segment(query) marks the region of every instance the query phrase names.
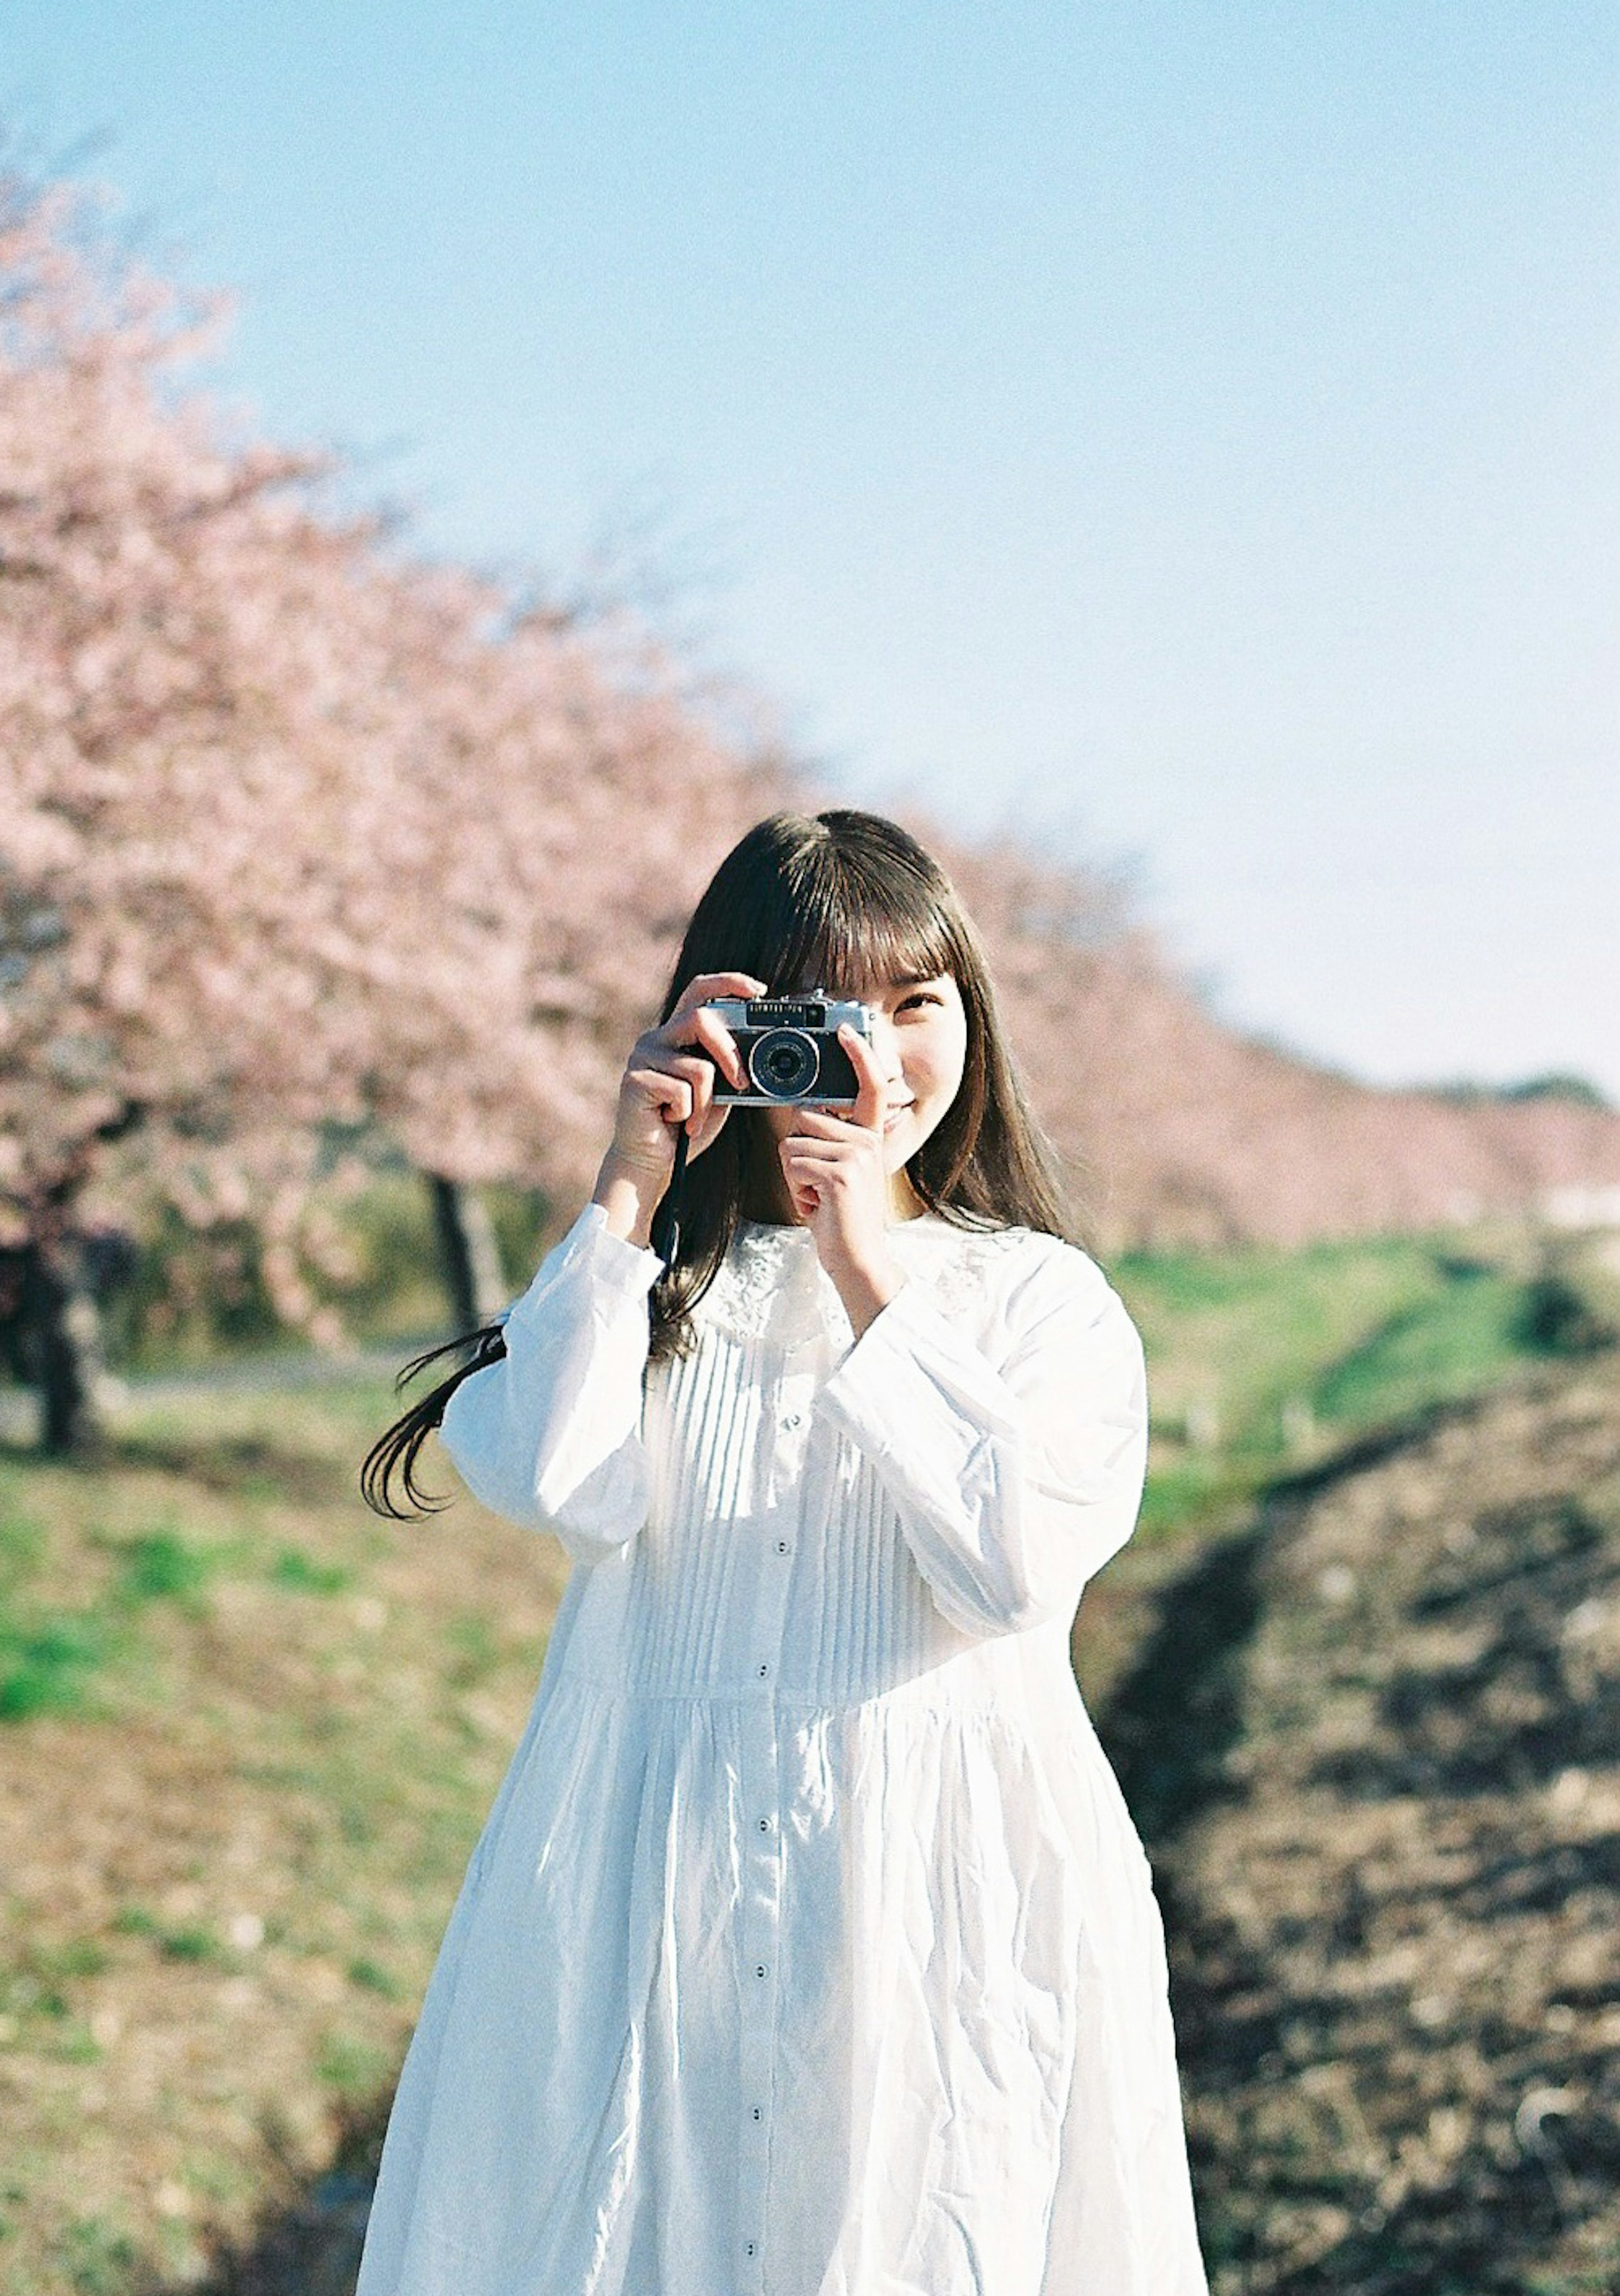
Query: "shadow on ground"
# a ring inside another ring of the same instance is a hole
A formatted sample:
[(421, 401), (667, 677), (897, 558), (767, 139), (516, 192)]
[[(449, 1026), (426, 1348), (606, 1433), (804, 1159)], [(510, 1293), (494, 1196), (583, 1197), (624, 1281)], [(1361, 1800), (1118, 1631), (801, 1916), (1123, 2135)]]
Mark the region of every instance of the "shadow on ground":
[(122, 1433), (109, 1446), (109, 1462), (171, 1474), (210, 1490), (233, 1496), (253, 1488), (293, 1504), (324, 1504), (357, 1487), (355, 1471), (258, 1436), (174, 1439)]
[(1200, 2223), (1217, 2296), (1608, 2296), (1620, 2283), (1620, 1364), (1613, 1356), (1431, 1417), (1267, 1492), (1254, 1525), (1206, 1554), (1164, 1594), (1157, 1627), (1101, 1725), (1154, 1857), (1166, 1917)]
[[(353, 2296), (374, 2175), (391, 2099), (388, 2095), (347, 2112), (338, 2133), (333, 2165), (319, 2177), (307, 2181), (293, 2194), (266, 2206), (254, 2230), (242, 2242), (215, 2246), (210, 2274), (204, 2282), (188, 2284), (189, 2296)], [(151, 2296), (167, 2296), (154, 2288)]]

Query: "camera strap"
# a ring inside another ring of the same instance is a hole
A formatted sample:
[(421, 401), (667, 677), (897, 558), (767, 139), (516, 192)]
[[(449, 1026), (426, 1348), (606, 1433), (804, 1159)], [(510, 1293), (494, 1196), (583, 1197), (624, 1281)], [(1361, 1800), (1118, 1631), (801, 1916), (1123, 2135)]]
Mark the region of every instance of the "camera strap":
[(649, 1229), (650, 1245), (669, 1269), (672, 1267), (678, 1253), (680, 1235), (680, 1213), (689, 1140), (684, 1123), (677, 1130), (674, 1161), (668, 1186), (654, 1214)]

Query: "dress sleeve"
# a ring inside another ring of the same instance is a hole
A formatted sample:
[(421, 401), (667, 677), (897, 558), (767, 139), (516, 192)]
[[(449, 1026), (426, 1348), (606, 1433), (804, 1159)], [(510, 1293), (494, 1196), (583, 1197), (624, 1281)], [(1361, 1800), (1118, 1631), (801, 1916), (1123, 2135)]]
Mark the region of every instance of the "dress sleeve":
[(941, 1613), (965, 1633), (979, 1636), (1024, 1630), (1060, 1615), (1072, 1620), (1085, 1583), (1126, 1542), (1134, 1526), (1145, 1477), (1147, 1422), (1145, 1368), (1140, 1339), (1123, 1304), (1090, 1259), (1070, 1245), (1048, 1250), (1009, 1296), (994, 1357), (943, 1314), (913, 1277), (857, 1339), (820, 1392), (818, 1406), (869, 1459), (897, 1509), (902, 1532)]
[(505, 1357), (465, 1379), (448, 1398), (439, 1434), (469, 1490), (490, 1509), (523, 1526), (554, 1530), (576, 1561), (597, 1562), (628, 1542), (643, 1525), (649, 1503), (647, 1462), (640, 1434), (642, 1383), (649, 1341), (648, 1294), (662, 1267), (658, 1256), (609, 1233), (604, 1208), (590, 1203), (545, 1260), (504, 1320)]

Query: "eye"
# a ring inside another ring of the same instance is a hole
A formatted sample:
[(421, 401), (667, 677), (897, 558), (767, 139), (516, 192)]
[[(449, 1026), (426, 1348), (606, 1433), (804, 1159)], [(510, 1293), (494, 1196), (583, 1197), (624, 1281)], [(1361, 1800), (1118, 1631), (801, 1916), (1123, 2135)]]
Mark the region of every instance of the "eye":
[(937, 991), (925, 989), (912, 992), (904, 998), (897, 1009), (902, 1012), (912, 1006), (942, 1006), (944, 1000)]

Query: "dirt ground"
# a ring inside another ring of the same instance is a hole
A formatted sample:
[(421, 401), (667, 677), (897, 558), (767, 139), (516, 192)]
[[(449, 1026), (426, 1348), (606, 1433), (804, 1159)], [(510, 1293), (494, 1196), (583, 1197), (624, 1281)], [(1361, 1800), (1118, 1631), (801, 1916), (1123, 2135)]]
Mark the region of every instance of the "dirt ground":
[(1620, 2284), (1620, 1360), (1611, 1353), (1406, 1430), (1274, 1491), (1255, 1523), (1212, 1550), (1162, 1597), (1156, 1629), (1112, 1700), (1105, 1734), (1155, 1860), (1166, 1901), (1196, 2179), (1216, 2296), (1355, 2292), (1355, 2296), (1610, 2296)]
[[(1082, 1604), (1076, 1650), (1081, 1679), (1154, 1858), (1167, 1913), (1196, 2182), (1215, 2296), (1613, 2296), (1620, 2263), (1620, 1359), (1610, 1353), (1431, 1415), (1282, 1485), (1188, 1563), (1151, 1545), (1121, 1557)], [(334, 1424), (330, 1462), (272, 1461), (258, 1529), (195, 1513), (203, 1452), (149, 1456), (73, 1528), (77, 1487), (64, 1479), (52, 1554), (78, 1598), (184, 1479), (187, 1537), (226, 1555), (191, 1613), (152, 1607), (119, 1725), (45, 1717), (10, 1740), (0, 1808), (8, 1916), (30, 1940), (1, 2030), (0, 2117), (29, 2141), (0, 2160), (0, 2288), (17, 2296), (349, 2296), (389, 2086), (436, 1939), (436, 1916), (521, 1719), (558, 1583), (532, 1541), (480, 1514), (458, 1520), (453, 1543), (369, 1529), (359, 1544), (334, 1496), (349, 1439)], [(5, 2210), (21, 2184), (66, 2227), (52, 2277), (8, 2277)], [(240, 1442), (218, 1456), (220, 1508), (243, 1480)], [(302, 1579), (275, 1571), (293, 1535), (309, 1559)]]

